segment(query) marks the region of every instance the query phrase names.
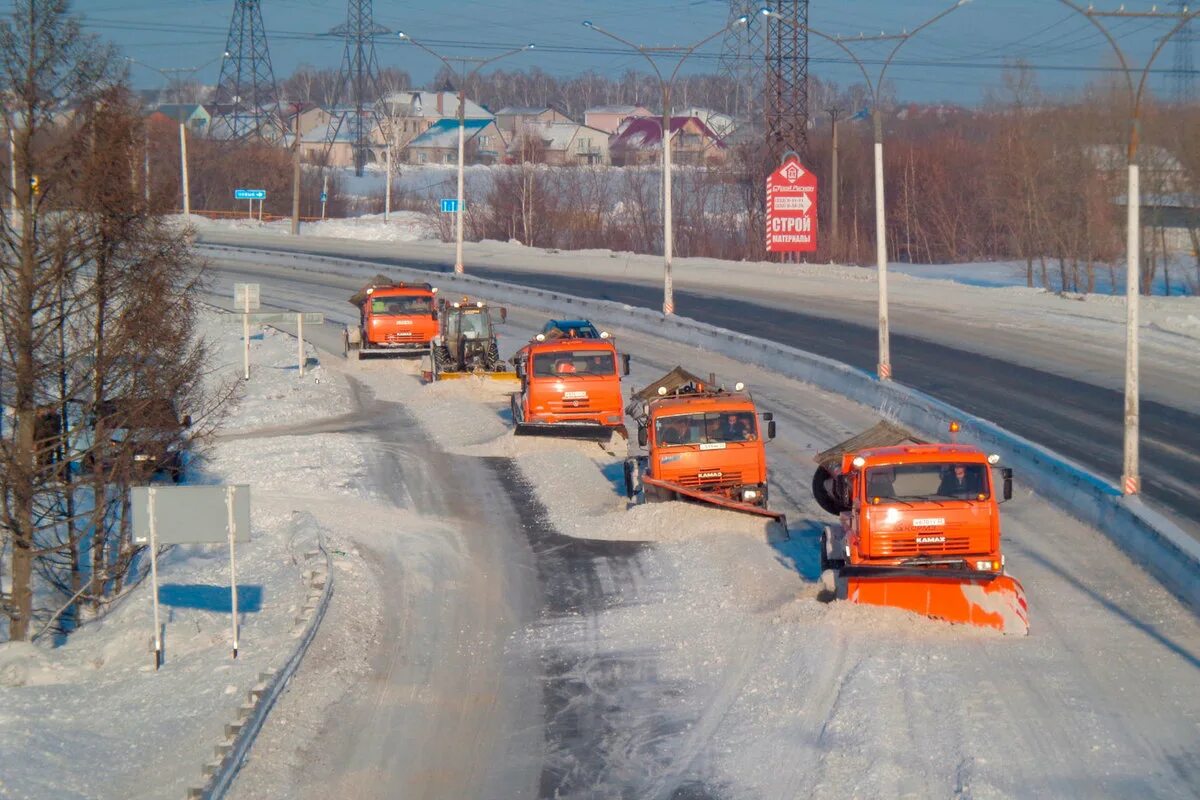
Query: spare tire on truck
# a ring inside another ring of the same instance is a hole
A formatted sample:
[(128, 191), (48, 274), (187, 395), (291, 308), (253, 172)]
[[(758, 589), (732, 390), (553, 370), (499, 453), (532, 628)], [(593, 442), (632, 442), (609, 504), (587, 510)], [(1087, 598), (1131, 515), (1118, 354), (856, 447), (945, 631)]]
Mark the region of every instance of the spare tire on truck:
[(812, 491), (814, 497), (823, 510), (832, 515), (839, 515), (844, 509), (832, 492), (834, 474), (824, 466), (818, 466), (812, 480)]

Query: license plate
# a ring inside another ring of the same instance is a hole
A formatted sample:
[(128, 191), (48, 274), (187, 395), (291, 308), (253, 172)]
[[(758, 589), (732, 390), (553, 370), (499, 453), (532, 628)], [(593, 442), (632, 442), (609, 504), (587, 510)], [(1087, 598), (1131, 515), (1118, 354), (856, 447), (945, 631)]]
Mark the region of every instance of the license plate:
[(725, 442), (716, 442), (714, 443), (704, 443), (700, 444), (699, 448), (701, 451), (712, 450), (721, 450), (727, 447)]
[(570, 400), (587, 399), (589, 394), (585, 391), (568, 391), (563, 394), (563, 399)]
[(917, 518), (912, 520), (912, 525), (915, 527), (943, 527), (945, 524), (945, 518)]

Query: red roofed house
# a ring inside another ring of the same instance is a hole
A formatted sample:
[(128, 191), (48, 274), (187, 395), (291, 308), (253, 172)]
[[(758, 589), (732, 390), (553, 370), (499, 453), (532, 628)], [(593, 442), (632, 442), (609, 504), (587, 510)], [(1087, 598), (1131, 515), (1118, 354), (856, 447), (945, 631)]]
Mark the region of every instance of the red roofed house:
[[(609, 141), (610, 158), (614, 166), (621, 166), (654, 163), (662, 159), (661, 145), (662, 133), (661, 118), (627, 118)], [(703, 164), (723, 161), (726, 156), (726, 146), (716, 134), (698, 117), (672, 117), (670, 123), (671, 154), (674, 164)]]

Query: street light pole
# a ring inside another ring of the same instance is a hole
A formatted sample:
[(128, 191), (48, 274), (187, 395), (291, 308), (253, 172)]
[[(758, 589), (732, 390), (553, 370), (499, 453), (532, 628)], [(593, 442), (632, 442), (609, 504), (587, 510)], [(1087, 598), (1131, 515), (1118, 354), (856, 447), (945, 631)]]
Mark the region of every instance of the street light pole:
[[(860, 36), (849, 40), (825, 33), (799, 21), (767, 9), (760, 11), (762, 15), (779, 19), (802, 28), (840, 48), (860, 69), (870, 93), (874, 131), (875, 203), (877, 273), (878, 279), (878, 354), (877, 375), (880, 380), (890, 380), (892, 376), (890, 353), (890, 338), (887, 247), (886, 238), (886, 208), (884, 191), (882, 111), (880, 105), (880, 93), (886, 72), (900, 49), (917, 34), (940, 20), (971, 0), (958, 0), (954, 4), (913, 29), (899, 34), (868, 37)], [(876, 42), (895, 41), (895, 45), (883, 63), (877, 75), (873, 81), (863, 62), (846, 42)]]
[[(706, 37), (689, 46), (651, 47), (636, 44), (588, 21), (581, 23), (586, 27), (636, 51), (648, 61), (660, 83), (662, 103), (661, 140), (662, 151), (662, 167), (664, 286), (662, 311), (665, 316), (673, 315), (675, 311), (672, 271), (673, 253), (673, 231), (671, 97), (674, 82), (683, 64), (697, 49), (733, 27), (747, 24), (749, 20), (747, 14), (737, 18)], [(654, 56), (674, 56), (677, 60), (669, 78), (664, 77)]]
[[(1126, 294), (1127, 315), (1124, 410), (1124, 433), (1122, 490), (1125, 495), (1139, 494), (1141, 488), (1139, 442), (1140, 417), (1139, 360), (1140, 250), (1140, 181), (1138, 157), (1142, 104), (1151, 68), (1169, 40), (1200, 15), (1200, 9), (1173, 13), (1155, 11), (1137, 12), (1121, 10), (1109, 12), (1096, 11), (1091, 5), (1085, 8), (1072, 0), (1059, 1), (1090, 21), (1104, 35), (1117, 57), (1126, 80), (1130, 110), (1130, 119), (1127, 152), (1127, 255)], [(1128, 18), (1175, 19), (1177, 23), (1164, 37), (1160, 38), (1141, 72), (1138, 84), (1134, 84), (1134, 73), (1124, 52), (1111, 32), (1100, 20), (1105, 17)]]
[[(450, 60), (403, 32), (398, 32), (398, 36), (423, 50), (441, 61), (459, 81), (457, 121), (458, 127), (457, 201), (456, 214), (456, 250), (454, 271), (457, 275), (464, 273), (463, 243), (464, 239), (464, 199), (465, 145), (465, 86), (484, 66), (512, 55), (534, 49), (532, 44), (510, 50), (488, 58), (476, 57), (457, 57), (452, 60), (462, 63), (462, 70), (456, 70)], [(474, 65), (470, 72), (466, 72), (468, 63)]]

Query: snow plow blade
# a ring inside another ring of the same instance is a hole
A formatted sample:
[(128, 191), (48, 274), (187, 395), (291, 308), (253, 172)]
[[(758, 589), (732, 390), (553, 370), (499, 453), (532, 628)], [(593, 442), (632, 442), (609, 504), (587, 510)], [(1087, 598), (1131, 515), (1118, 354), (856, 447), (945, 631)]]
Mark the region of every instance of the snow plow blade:
[(1029, 631), (1028, 610), (1024, 589), (1020, 582), (1011, 576), (982, 572), (957, 571), (946, 575), (930, 574), (938, 571), (929, 569), (856, 569), (852, 567), (844, 569), (838, 578), (838, 598), (857, 603), (899, 608), (944, 621), (994, 629), (1006, 634), (1027, 635)]
[(644, 486), (654, 487), (667, 492), (672, 492), (689, 499), (729, 510), (772, 519), (781, 524), (786, 530), (786, 516), (782, 513), (748, 503), (733, 500), (725, 497), (667, 481), (662, 481), (646, 476), (642, 476), (641, 481)]
[(478, 378), (486, 380), (504, 381), (511, 382), (519, 382), (518, 376), (513, 372), (488, 372), (482, 371), (480, 372), (437, 372), (436, 377), (437, 381), (448, 380), (458, 380), (472, 378)]

